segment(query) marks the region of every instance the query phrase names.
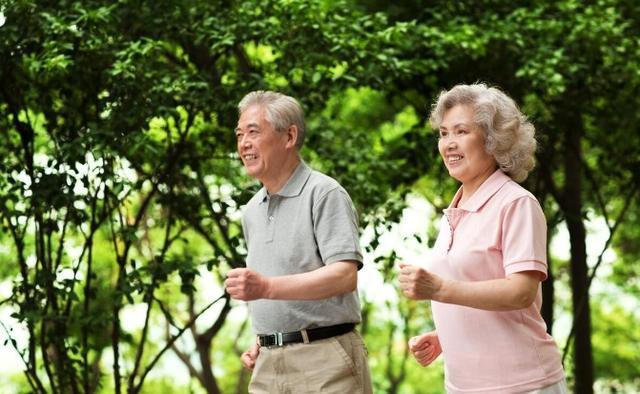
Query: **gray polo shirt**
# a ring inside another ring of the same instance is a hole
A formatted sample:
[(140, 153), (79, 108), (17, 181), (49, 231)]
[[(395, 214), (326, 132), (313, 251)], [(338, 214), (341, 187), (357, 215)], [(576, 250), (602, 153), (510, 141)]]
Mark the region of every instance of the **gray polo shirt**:
[[(360, 247), (356, 212), (348, 193), (333, 179), (308, 167), (305, 163), (301, 162), (283, 188), (276, 194), (269, 195), (264, 187), (248, 202), (243, 213), (243, 231), (248, 246), (247, 267), (263, 275), (278, 276), (309, 272), (338, 261), (353, 260), (358, 261), (358, 268), (362, 267), (362, 255)], [(299, 301), (271, 300), (262, 299), (249, 302), (249, 311), (252, 319), (253, 329), (256, 334), (296, 331), (301, 329), (327, 326), (349, 322), (359, 323), (361, 319), (359, 299), (356, 291), (322, 300)]]

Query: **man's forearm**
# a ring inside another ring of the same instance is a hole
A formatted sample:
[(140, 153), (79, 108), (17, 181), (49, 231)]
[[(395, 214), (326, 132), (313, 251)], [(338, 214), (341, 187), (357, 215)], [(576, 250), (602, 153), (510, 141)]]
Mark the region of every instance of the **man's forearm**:
[(316, 270), (304, 273), (266, 278), (267, 284), (266, 298), (270, 299), (289, 300), (313, 300), (324, 299), (354, 291), (357, 287), (357, 262), (353, 261), (339, 261), (320, 268)]

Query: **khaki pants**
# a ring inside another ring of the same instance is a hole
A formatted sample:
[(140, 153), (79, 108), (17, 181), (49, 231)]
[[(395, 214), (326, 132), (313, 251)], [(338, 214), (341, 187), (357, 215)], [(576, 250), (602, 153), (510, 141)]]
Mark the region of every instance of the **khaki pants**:
[(249, 388), (249, 394), (304, 394), (328, 393), (343, 394), (371, 394), (372, 390), (367, 358), (367, 352), (366, 347), (359, 333), (353, 331), (343, 335), (313, 342), (306, 344), (293, 344), (280, 347), (260, 348), (260, 352), (254, 368)]

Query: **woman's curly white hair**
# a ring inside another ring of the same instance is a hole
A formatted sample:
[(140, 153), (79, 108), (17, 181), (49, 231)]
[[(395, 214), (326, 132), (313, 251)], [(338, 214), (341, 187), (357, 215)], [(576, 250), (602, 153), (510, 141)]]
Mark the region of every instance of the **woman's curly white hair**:
[(433, 129), (438, 130), (446, 112), (457, 105), (470, 105), (474, 111), (474, 121), (485, 133), (485, 150), (494, 157), (500, 169), (517, 182), (521, 182), (525, 180), (535, 164), (534, 156), (537, 144), (534, 136), (535, 132), (534, 126), (520, 110), (515, 101), (500, 90), (482, 83), (467, 85), (460, 84), (447, 91), (442, 91), (432, 108), (430, 122)]

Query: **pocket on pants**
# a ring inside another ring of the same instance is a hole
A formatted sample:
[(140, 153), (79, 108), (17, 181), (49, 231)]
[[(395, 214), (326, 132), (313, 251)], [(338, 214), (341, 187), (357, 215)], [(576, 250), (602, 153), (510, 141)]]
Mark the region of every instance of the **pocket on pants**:
[(334, 347), (336, 352), (343, 360), (345, 364), (351, 371), (354, 376), (357, 376), (357, 367), (354, 353), (353, 348), (353, 344), (348, 334), (338, 337), (334, 337), (330, 339), (331, 343)]
[(354, 362), (336, 338), (332, 338), (303, 345), (299, 354), (300, 360), (306, 367), (304, 371), (307, 386), (312, 393), (333, 393), (337, 394), (354, 393), (362, 393), (360, 380), (356, 372), (356, 368)]
[(334, 338), (336, 345), (339, 349), (336, 350), (345, 359), (345, 363), (349, 366), (357, 382), (360, 389), (365, 393), (371, 393), (372, 390), (370, 374), (368, 364), (368, 351), (364, 342), (360, 334), (354, 331), (347, 334), (340, 336)]

